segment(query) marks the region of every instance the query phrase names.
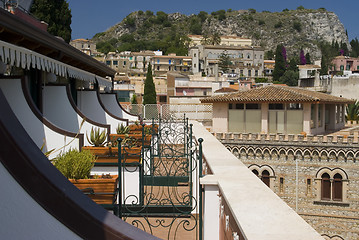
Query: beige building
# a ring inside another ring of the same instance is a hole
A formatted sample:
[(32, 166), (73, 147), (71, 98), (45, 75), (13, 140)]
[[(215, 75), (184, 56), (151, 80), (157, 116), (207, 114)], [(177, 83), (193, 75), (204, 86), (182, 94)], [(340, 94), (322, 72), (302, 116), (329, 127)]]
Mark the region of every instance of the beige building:
[(292, 87), (276, 86), (272, 85), (231, 94), (220, 95), (201, 99), (201, 103), (213, 103), (213, 132), (235, 132), (258, 133), (273, 133), (296, 134), (302, 133), (315, 135), (324, 133), (328, 131), (338, 130), (344, 128), (345, 116), (345, 105), (354, 102), (351, 100), (333, 96), (326, 94)]
[(90, 56), (93, 56), (97, 52), (96, 48), (96, 44), (90, 40), (84, 39), (76, 39), (71, 41), (70, 40), (70, 45), (81, 51)]
[(252, 47), (248, 46), (244, 47), (240, 46), (234, 47), (228, 46), (198, 45), (190, 48), (189, 52), (189, 56), (192, 57), (192, 69), (193, 73), (201, 73), (207, 76), (213, 76), (215, 77), (220, 75), (221, 70), (219, 67), (220, 56), (223, 54), (227, 54), (230, 58), (231, 63), (229, 73), (234, 74), (238, 77), (258, 77), (263, 76), (264, 64), (264, 49), (259, 47)]
[(163, 55), (153, 56), (152, 59), (153, 73), (158, 76), (159, 75), (164, 75), (168, 73), (166, 72), (173, 72), (190, 74), (191, 70), (192, 60), (192, 58), (187, 56), (176, 56), (176, 54), (171, 54), (167, 55)]
[[(236, 47), (240, 46), (244, 47), (245, 46), (252, 46), (252, 40), (247, 38), (244, 38), (236, 36), (221, 36), (221, 41), (219, 45), (226, 46), (236, 46)], [(188, 35), (188, 36), (191, 40), (191, 42), (190, 47), (200, 45), (202, 45), (202, 41), (204, 37), (201, 35)]]

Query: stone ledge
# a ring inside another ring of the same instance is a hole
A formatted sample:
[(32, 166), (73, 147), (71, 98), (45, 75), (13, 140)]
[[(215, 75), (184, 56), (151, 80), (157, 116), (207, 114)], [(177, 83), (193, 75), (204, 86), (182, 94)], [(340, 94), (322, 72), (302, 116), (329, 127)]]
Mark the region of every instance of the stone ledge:
[(350, 204), (346, 202), (330, 201), (325, 201), (322, 200), (318, 201), (314, 201), (313, 204), (320, 205), (330, 205), (334, 206), (349, 207), (350, 205)]

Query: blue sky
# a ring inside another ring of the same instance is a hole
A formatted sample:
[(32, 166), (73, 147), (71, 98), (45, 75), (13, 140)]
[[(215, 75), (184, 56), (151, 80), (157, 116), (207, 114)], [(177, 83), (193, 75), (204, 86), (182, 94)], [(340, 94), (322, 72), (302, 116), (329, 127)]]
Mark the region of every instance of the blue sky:
[(125, 17), (133, 11), (141, 10), (145, 11), (150, 10), (154, 12), (161, 11), (168, 13), (179, 12), (188, 15), (193, 14), (197, 14), (201, 11), (211, 12), (223, 9), (225, 10), (230, 9), (236, 10), (253, 8), (259, 11), (267, 10), (273, 12), (281, 11), (286, 8), (291, 9), (295, 9), (299, 6), (304, 6), (305, 8), (316, 9), (323, 7), (330, 11), (336, 13), (346, 29), (347, 29), (350, 40), (359, 36), (359, 30), (357, 13), (359, 8), (359, 0), (343, 0), (339, 1), (329, 0), (260, 0), (247, 1), (231, 0), (220, 0), (216, 1), (192, 0), (173, 1), (155, 0), (151, 1), (145, 0), (103, 0), (99, 1), (91, 0), (67, 0), (72, 12), (72, 39), (83, 38), (92, 38), (96, 33), (105, 31), (110, 27), (121, 21)]

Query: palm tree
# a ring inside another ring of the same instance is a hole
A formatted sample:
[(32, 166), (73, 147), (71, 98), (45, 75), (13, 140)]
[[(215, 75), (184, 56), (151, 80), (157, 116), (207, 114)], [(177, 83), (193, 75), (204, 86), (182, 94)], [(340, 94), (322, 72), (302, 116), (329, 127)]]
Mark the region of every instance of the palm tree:
[(346, 108), (346, 117), (345, 115), (346, 121), (355, 121), (359, 120), (359, 101), (357, 100), (352, 104), (348, 104)]

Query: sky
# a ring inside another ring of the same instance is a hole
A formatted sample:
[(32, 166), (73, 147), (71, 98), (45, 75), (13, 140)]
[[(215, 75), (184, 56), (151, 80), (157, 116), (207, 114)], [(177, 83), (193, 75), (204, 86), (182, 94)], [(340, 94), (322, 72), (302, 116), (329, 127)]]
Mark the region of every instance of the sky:
[(226, 10), (228, 9), (237, 10), (253, 8), (259, 12), (264, 11), (279, 12), (286, 8), (293, 10), (299, 6), (303, 6), (307, 9), (313, 9), (324, 8), (335, 13), (348, 31), (349, 41), (357, 37), (359, 38), (358, 14), (359, 4), (359, 0), (285, 0), (254, 0), (250, 1), (230, 0), (220, 0), (216, 1), (210, 0), (184, 0), (171, 2), (162, 0), (103, 0), (67, 0), (72, 14), (72, 39), (82, 38), (89, 39), (93, 37), (96, 33), (103, 32), (112, 26), (122, 21), (122, 19), (132, 12), (140, 10), (144, 11), (149, 10), (154, 12), (163, 11), (166, 13), (172, 13), (179, 12), (186, 15), (197, 14), (201, 11), (205, 11), (209, 13), (223, 9)]

